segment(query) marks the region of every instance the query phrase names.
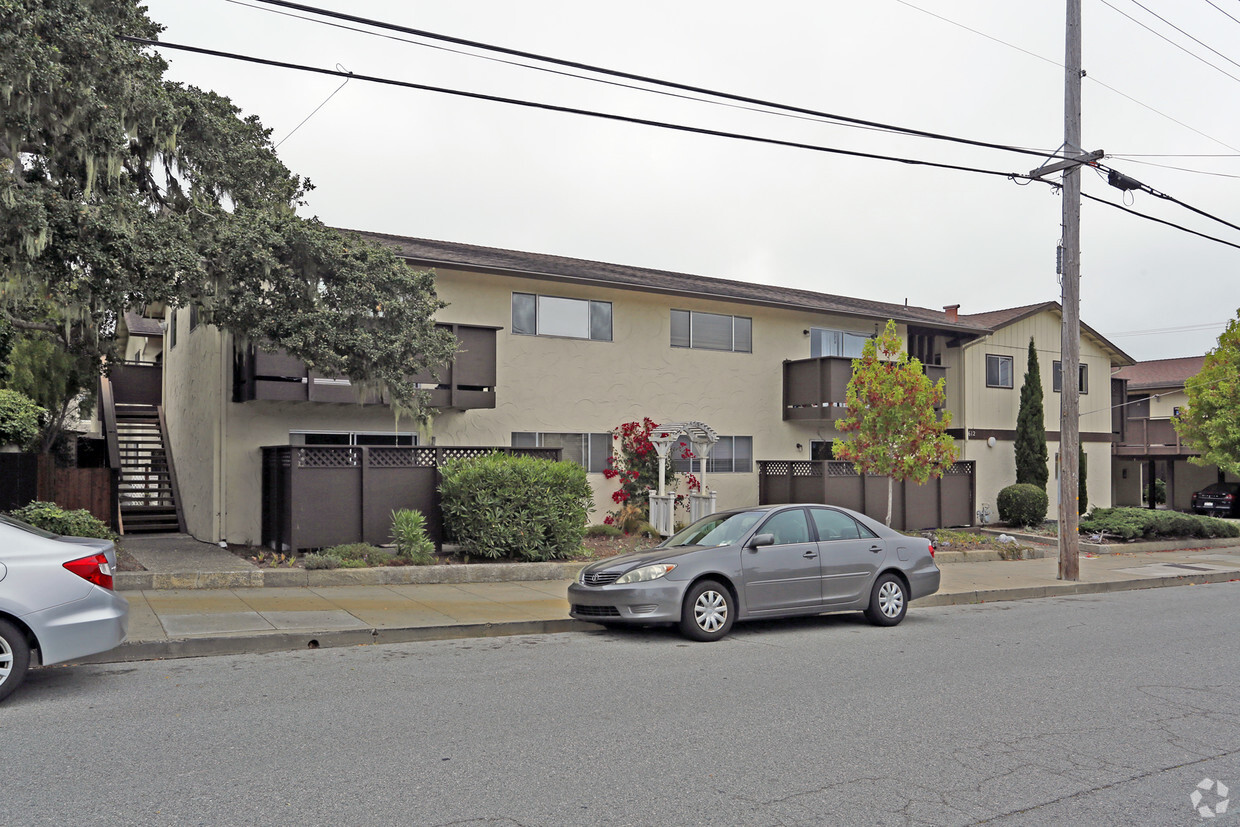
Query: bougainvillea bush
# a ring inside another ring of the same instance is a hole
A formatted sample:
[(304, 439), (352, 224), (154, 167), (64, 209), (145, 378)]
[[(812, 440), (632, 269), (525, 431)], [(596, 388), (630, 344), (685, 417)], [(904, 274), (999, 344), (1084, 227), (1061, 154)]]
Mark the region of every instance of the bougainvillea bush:
[[(612, 432), (616, 451), (608, 458), (604, 476), (609, 480), (617, 480), (619, 487), (611, 495), (616, 508), (604, 518), (604, 524), (616, 526), (626, 533), (633, 533), (650, 518), (648, 496), (650, 490), (658, 491), (659, 467), (658, 455), (650, 436), (659, 434), (659, 425), (647, 417), (640, 421), (625, 422)], [(681, 448), (678, 456), (669, 456), (664, 478), (665, 490), (674, 492), (680, 481), (671, 464), (672, 459), (690, 460), (695, 456), (689, 448)], [(691, 473), (685, 476), (689, 492), (700, 491), (701, 486), (697, 477)], [(685, 495), (677, 493), (677, 505), (684, 504)]]

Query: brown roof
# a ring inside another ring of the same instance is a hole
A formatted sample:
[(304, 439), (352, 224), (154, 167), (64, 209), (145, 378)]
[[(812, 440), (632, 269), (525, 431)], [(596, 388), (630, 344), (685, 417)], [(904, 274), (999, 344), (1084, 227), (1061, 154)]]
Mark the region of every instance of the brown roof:
[(147, 337), (162, 337), (164, 332), (158, 320), (145, 317), (131, 311), (126, 311), (124, 315), (125, 325), (131, 335)]
[(989, 332), (987, 328), (969, 321), (950, 322), (944, 311), (795, 289), (556, 256), (354, 230), (343, 230), (393, 249), (402, 257), (426, 266), (461, 267), (488, 272), (526, 275), (565, 281), (601, 283), (618, 288), (699, 296), (707, 298), (812, 310), (876, 319), (893, 319), (898, 322), (972, 334)]
[[(976, 314), (964, 315), (959, 317), (964, 321), (996, 330), (1045, 311), (1061, 312), (1061, 304), (1055, 300)], [(1103, 349), (1111, 354), (1114, 361), (1132, 365), (1135, 360), (1092, 328), (1082, 322), (1080, 326), (1082, 331), (1094, 339)]]
[(1187, 357), (1141, 362), (1125, 367), (1114, 373), (1112, 377), (1127, 380), (1129, 390), (1147, 389), (1182, 388), (1186, 379), (1200, 372), (1204, 363), (1205, 356)]

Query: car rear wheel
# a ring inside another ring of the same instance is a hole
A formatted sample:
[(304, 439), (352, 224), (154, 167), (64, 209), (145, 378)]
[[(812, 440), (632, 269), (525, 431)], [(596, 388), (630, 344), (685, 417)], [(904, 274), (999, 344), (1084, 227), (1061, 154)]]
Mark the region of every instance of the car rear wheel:
[(888, 573), (879, 577), (873, 588), (870, 603), (864, 614), (872, 624), (880, 626), (893, 626), (899, 624), (903, 619), (907, 609), (908, 597), (903, 581), (894, 574)]
[(18, 688), (24, 679), (29, 665), (30, 650), (24, 635), (16, 627), (5, 621), (0, 621), (0, 701), (5, 698)]
[(718, 640), (728, 634), (733, 624), (735, 612), (731, 594), (725, 586), (713, 580), (705, 580), (695, 585), (686, 595), (682, 610), (682, 616), (679, 626), (683, 634), (692, 639), (706, 642)]

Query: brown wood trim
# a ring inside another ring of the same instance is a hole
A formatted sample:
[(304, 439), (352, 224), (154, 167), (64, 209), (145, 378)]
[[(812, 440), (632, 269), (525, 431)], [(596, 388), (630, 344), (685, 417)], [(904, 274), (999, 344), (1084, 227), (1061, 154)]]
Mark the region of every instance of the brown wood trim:
[[(1012, 429), (968, 429), (968, 439), (975, 440), (985, 440), (993, 436), (997, 441), (1015, 441), (1016, 431)], [(1082, 432), (1079, 437), (1081, 442), (1100, 442), (1111, 443), (1115, 438), (1110, 432), (1094, 432), (1088, 433)], [(954, 428), (946, 432), (955, 439), (965, 439), (965, 429)], [(1046, 438), (1048, 442), (1058, 442), (1060, 438), (1060, 431), (1046, 431)]]

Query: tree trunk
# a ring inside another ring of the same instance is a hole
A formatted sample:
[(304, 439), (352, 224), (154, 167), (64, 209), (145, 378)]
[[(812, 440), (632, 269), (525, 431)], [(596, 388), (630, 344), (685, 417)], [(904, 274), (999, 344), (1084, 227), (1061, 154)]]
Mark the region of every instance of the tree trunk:
[(893, 486), (894, 484), (893, 477), (888, 476), (888, 487), (887, 510), (887, 514), (885, 524), (888, 528), (891, 526), (893, 506)]

